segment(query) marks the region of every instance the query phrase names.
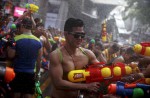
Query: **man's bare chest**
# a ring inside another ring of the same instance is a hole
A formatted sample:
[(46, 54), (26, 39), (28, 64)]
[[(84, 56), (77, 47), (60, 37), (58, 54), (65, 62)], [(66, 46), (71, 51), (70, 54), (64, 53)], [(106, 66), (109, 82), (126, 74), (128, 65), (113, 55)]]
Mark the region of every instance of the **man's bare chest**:
[(83, 69), (87, 64), (88, 66), (89, 60), (89, 59), (86, 55), (82, 54), (75, 56), (64, 56), (63, 63), (62, 65), (64, 66), (62, 66), (65, 73), (71, 71), (72, 70)]

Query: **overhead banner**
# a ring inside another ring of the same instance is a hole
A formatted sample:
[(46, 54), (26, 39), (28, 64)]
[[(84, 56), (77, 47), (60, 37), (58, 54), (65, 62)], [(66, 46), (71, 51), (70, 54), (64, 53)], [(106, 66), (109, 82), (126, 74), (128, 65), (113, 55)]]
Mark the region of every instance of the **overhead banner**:
[(20, 17), (22, 14), (23, 16), (23, 14), (26, 9), (24, 8), (19, 7), (15, 7), (14, 14), (15, 17)]

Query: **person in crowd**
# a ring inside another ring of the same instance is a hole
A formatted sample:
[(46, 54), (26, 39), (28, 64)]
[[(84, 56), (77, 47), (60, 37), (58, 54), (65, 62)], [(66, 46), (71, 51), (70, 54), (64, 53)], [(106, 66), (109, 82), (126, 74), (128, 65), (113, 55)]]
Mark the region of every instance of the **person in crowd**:
[[(23, 33), (19, 35), (14, 37), (14, 40), (16, 44), (15, 46), (9, 46), (7, 49), (8, 53), (8, 57), (13, 59), (13, 67), (16, 75), (14, 79), (10, 84), (10, 85), (12, 89), (12, 98), (33, 98), (33, 94), (35, 93), (35, 76), (36, 78), (39, 74), (40, 69), (41, 65), (42, 49), (42, 45), (39, 39), (33, 35), (32, 35), (31, 31), (32, 27), (32, 21), (28, 18), (24, 18), (21, 23), (21, 25), (20, 29), (22, 32)], [(36, 71), (33, 70), (36, 68)]]
[(104, 46), (103, 46), (102, 42), (98, 41), (97, 43), (96, 41), (95, 48), (94, 47), (93, 51), (99, 61), (106, 63), (106, 58), (103, 56), (102, 51), (104, 50)]
[(118, 57), (114, 58), (114, 61), (113, 59), (112, 63), (121, 62), (128, 64), (135, 61), (135, 57), (134, 59), (135, 55), (135, 53), (133, 49), (131, 48), (133, 47), (129, 47), (125, 48), (122, 48), (121, 52), (120, 50), (120, 55)]
[(112, 63), (113, 59), (117, 57), (117, 52), (119, 51), (120, 47), (117, 43), (113, 43), (111, 46), (103, 51), (102, 52), (103, 54), (106, 59), (106, 63), (109, 63), (107, 64)]
[[(97, 92), (99, 88), (99, 84), (98, 82), (88, 83), (74, 83), (69, 81), (67, 77), (68, 77), (68, 72), (72, 71), (73, 70), (83, 69), (86, 68), (87, 65), (94, 64), (99, 62), (96, 58), (96, 57), (92, 51), (84, 48), (81, 48), (80, 46), (85, 36), (84, 28), (84, 24), (82, 20), (73, 18), (70, 18), (66, 20), (64, 28), (64, 33), (66, 41), (66, 44), (63, 46), (51, 52), (50, 57), (50, 70), (49, 70), (52, 82), (51, 94), (51, 98), (67, 98), (65, 97), (72, 98), (77, 98), (81, 97), (80, 89), (81, 90), (86, 90), (90, 91)], [(57, 75), (56, 73), (57, 71)], [(85, 96), (84, 98), (86, 98)]]
[(37, 23), (34, 33), (33, 31), (33, 35), (34, 35), (39, 38), (42, 43), (43, 47), (43, 54), (45, 58), (46, 56), (47, 60), (49, 58), (49, 54), (51, 51), (51, 46), (48, 35), (47, 33), (49, 32), (45, 29), (44, 28), (44, 24), (43, 23), (39, 23), (38, 25)]
[(138, 67), (140, 70), (140, 72), (132, 74), (132, 75), (122, 78), (122, 81), (130, 83), (134, 82), (142, 78), (150, 78), (150, 71), (149, 73), (150, 67), (150, 57), (142, 55), (136, 54), (135, 56), (131, 55), (133, 56), (129, 59), (129, 63), (131, 61), (135, 62), (134, 61), (138, 62)]

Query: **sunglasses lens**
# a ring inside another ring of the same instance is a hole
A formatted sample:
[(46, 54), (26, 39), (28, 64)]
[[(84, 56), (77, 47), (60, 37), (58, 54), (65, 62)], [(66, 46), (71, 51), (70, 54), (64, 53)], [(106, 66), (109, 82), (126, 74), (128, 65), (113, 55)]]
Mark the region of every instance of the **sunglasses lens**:
[(74, 34), (74, 38), (79, 38), (80, 36), (81, 35)]
[(74, 34), (74, 38), (80, 38), (78, 37), (84, 38), (86, 36), (82, 34), (83, 35), (79, 34)]
[(80, 38), (84, 38), (85, 37), (85, 33), (69, 33), (71, 34), (75, 37), (74, 38), (78, 39), (78, 38), (82, 37)]

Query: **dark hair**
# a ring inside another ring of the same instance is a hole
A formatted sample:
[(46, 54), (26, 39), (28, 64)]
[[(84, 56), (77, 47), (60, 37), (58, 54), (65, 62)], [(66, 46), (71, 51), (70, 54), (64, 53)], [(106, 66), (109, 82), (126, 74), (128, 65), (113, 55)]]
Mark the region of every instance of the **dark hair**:
[(117, 43), (114, 43), (111, 47), (113, 50), (118, 51), (119, 51), (120, 47)]
[(41, 26), (44, 27), (44, 24), (42, 23), (38, 23), (36, 26), (36, 28)]
[(25, 29), (27, 29), (31, 30), (32, 28), (32, 21), (28, 18), (24, 18), (21, 23)]
[(20, 29), (21, 25), (21, 23), (19, 21), (16, 25), (16, 28), (19, 29)]
[(83, 21), (79, 19), (71, 18), (70, 18), (66, 20), (64, 27), (64, 31), (71, 32), (73, 27), (83, 27), (84, 25)]
[(36, 18), (33, 20), (37, 23), (41, 22), (40, 21), (40, 18)]
[(101, 48), (101, 52), (102, 51), (104, 50), (104, 46), (103, 46), (102, 42), (99, 41), (95, 44)]
[(135, 53), (132, 47), (128, 47), (125, 51), (125, 54), (133, 55)]

